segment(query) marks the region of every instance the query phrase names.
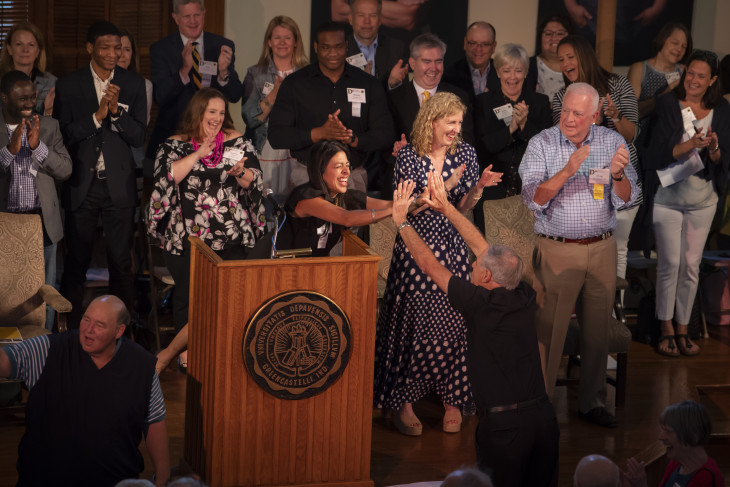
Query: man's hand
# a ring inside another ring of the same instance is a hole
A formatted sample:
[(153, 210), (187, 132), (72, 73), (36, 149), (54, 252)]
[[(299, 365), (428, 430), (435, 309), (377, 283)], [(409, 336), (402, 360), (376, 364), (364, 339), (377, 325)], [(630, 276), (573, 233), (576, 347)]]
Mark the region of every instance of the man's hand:
[(34, 115), (32, 119), (32, 125), (30, 121), (26, 122), (27, 130), (27, 137), (30, 149), (35, 150), (39, 145), (40, 140), (39, 138), (40, 130), (39, 115)]
[(407, 142), (405, 134), (401, 134), (401, 139), (396, 141), (394, 144), (393, 149), (392, 156), (397, 157), (398, 152), (405, 146), (406, 146), (408, 142)]
[(316, 143), (323, 140), (338, 140), (346, 144), (350, 143), (353, 137), (353, 132), (345, 127), (339, 119), (340, 109), (329, 115), (326, 122), (322, 126), (312, 129), (311, 134), (312, 141)]
[(229, 68), (231, 64), (233, 56), (233, 52), (230, 46), (222, 45), (220, 53), (218, 60), (218, 77), (221, 79), (227, 79), (229, 75)]
[(587, 21), (593, 18), (591, 14), (582, 6), (578, 4), (576, 0), (564, 0), (564, 3), (569, 15), (573, 21), (579, 28), (583, 28), (587, 23)]
[(20, 122), (13, 133), (13, 134), (7, 147), (10, 153), (14, 155), (17, 155), (21, 148), (22, 140), (22, 136), (26, 129), (26, 121), (23, 117)]
[(620, 178), (623, 174), (625, 168), (629, 161), (629, 151), (626, 149), (625, 144), (621, 144), (613, 156), (611, 160), (610, 169), (612, 176), (616, 178)]
[(107, 117), (109, 110), (109, 105), (107, 95), (103, 95), (99, 103), (99, 106), (97, 110), (94, 115), (97, 121), (100, 123)]
[(590, 152), (590, 145), (583, 145), (581, 148), (572, 153), (570, 157), (568, 162), (564, 168), (568, 172), (569, 178), (576, 174), (582, 164), (587, 158)]
[(120, 90), (120, 86), (109, 83), (105, 92), (104, 97), (108, 99), (108, 109), (111, 114), (115, 115), (119, 115), (119, 109), (118, 105)]
[(192, 40), (188, 40), (184, 47), (182, 51), (182, 66), (179, 73), (182, 78), (187, 78), (191, 69), (193, 65), (193, 61), (192, 52), (194, 48), (192, 44)]
[(450, 204), (448, 201), (443, 179), (442, 176), (434, 171), (430, 171), (427, 175), (427, 190), (422, 197), (423, 202), (440, 213), (445, 213)]
[(51, 116), (53, 110), (53, 106), (55, 98), (55, 85), (48, 92), (44, 101), (44, 115)]
[(403, 82), (408, 73), (409, 67), (408, 63), (404, 63), (403, 60), (399, 59), (397, 64), (391, 69), (388, 80), (388, 85), (391, 89), (395, 87)]
[(477, 189), (481, 190), (486, 187), (490, 187), (495, 186), (502, 181), (502, 177), (503, 173), (499, 172), (492, 172), (491, 170), (493, 166), (491, 164), (485, 168), (480, 177), (477, 183)]
[(398, 186), (393, 195), (393, 203), (392, 218), (396, 226), (398, 226), (403, 223), (406, 219), (409, 207), (415, 198), (412, 194), (416, 184), (412, 181), (408, 180), (399, 182)]

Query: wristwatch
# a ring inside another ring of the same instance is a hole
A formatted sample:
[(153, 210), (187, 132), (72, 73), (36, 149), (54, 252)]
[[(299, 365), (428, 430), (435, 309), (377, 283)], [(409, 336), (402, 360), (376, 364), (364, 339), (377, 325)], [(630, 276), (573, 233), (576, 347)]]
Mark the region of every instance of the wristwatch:
[(617, 181), (622, 181), (625, 177), (625, 171), (622, 171), (620, 177), (616, 177), (612, 174), (611, 173), (612, 180)]

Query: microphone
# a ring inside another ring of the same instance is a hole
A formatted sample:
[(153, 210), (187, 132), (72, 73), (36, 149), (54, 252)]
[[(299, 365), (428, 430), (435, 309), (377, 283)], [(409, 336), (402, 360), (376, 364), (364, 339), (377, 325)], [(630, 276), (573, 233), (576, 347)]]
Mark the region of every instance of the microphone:
[(279, 216), (283, 215), (284, 213), (283, 209), (279, 205), (277, 201), (273, 196), (273, 190), (267, 187), (262, 190), (262, 195), (272, 206), (274, 215)]

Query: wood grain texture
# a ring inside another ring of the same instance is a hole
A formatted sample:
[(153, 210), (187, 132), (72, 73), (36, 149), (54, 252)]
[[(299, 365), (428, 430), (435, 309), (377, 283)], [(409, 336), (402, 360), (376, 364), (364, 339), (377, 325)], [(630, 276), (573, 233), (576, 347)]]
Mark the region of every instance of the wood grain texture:
[[(222, 261), (199, 240), (191, 239), (190, 331), (185, 454), (185, 460), (213, 486), (253, 485), (370, 485), (370, 449), (372, 430), (372, 409), (376, 290), (378, 257), (353, 235), (345, 235), (344, 256), (332, 258), (309, 258), (278, 260)], [(350, 360), (343, 373), (328, 389), (313, 397), (299, 400), (281, 400), (261, 389), (247, 371), (243, 359), (243, 342), (247, 322), (263, 304), (278, 294), (293, 290), (312, 290), (333, 299), (349, 319), (352, 332)]]

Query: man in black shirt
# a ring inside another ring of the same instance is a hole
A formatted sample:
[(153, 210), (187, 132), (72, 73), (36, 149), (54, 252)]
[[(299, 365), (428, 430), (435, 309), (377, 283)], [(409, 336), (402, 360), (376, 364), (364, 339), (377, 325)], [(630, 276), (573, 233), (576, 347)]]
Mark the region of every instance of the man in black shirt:
[(540, 362), (534, 318), (536, 309), (535, 292), (527, 283), (521, 281), (523, 264), (514, 251), (502, 245), (489, 246), (479, 231), (448, 202), (441, 177), (434, 173), (428, 173), (428, 187), (430, 196), (422, 198), (424, 202), (447, 217), (477, 256), (470, 282), (453, 276), (449, 270), (442, 266), (406, 219), (408, 207), (412, 201), (413, 183), (401, 183), (393, 196), (393, 219), (404, 242), (418, 264), (448, 296), (451, 305), (463, 314), (467, 327), (467, 364), (474, 397), (480, 417), (476, 437), (477, 462), (480, 469), (490, 471), (495, 484), (512, 486), (557, 485), (559, 429), (553, 409), (546, 394)]
[[(268, 139), (274, 149), (287, 149), (305, 166), (309, 158), (309, 150), (314, 143), (324, 140), (338, 140), (348, 145), (351, 152), (350, 162), (353, 168), (351, 178), (353, 188), (367, 192), (367, 175), (362, 167), (369, 153), (381, 150), (392, 144), (395, 137), (383, 87), (376, 78), (346, 63), (347, 44), (343, 25), (329, 22), (317, 28), (314, 48), (317, 54), (317, 64), (311, 64), (286, 77), (282, 83), (269, 119)], [(306, 174), (306, 168), (302, 167), (297, 170)], [(297, 183), (306, 182), (306, 178)]]

